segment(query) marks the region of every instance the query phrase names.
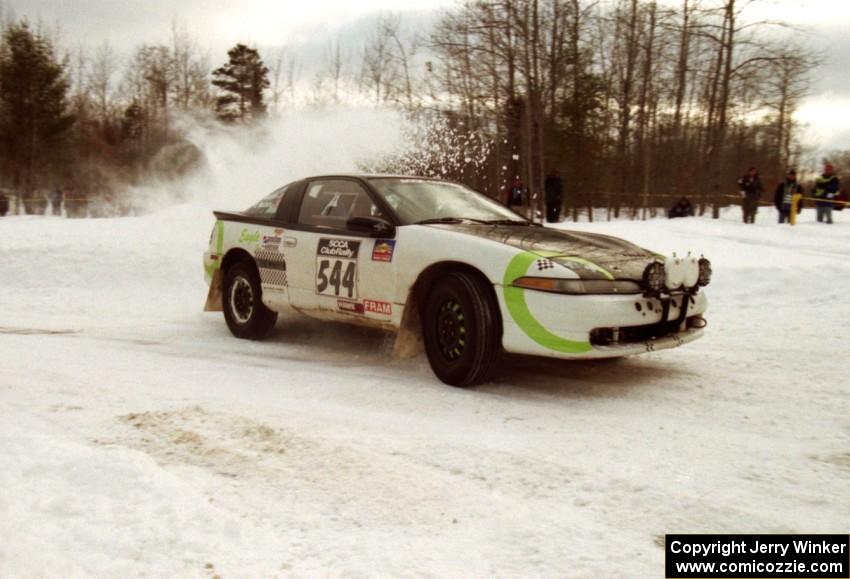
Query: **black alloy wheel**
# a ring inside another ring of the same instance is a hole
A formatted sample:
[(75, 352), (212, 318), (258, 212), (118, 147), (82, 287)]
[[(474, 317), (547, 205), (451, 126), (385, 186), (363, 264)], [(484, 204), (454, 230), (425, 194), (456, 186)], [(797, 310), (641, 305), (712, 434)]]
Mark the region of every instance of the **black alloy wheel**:
[(222, 296), (224, 317), (231, 332), (237, 337), (247, 339), (263, 339), (271, 332), (277, 320), (277, 313), (265, 306), (262, 301), (262, 290), (258, 273), (255, 266), (249, 262), (242, 261), (231, 266), (226, 272), (224, 278), (224, 290)]
[(430, 365), (439, 379), (452, 386), (469, 386), (485, 382), (492, 373), (501, 345), (502, 326), (492, 286), (483, 277), (470, 272), (453, 272), (440, 279), (434, 286), (428, 296), (423, 312), (422, 324), (426, 350)]

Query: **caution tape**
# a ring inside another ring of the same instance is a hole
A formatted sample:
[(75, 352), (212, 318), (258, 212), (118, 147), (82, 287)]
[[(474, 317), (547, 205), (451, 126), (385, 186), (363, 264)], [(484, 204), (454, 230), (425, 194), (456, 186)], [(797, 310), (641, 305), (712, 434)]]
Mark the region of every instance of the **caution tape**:
[(844, 201), (836, 199), (827, 199), (815, 197), (802, 197), (802, 200), (808, 200), (818, 202), (845, 205), (845, 206), (850, 205), (850, 201)]
[[(836, 199), (827, 199), (815, 197), (801, 197), (800, 200), (837, 204), (846, 206), (850, 206), (850, 201), (844, 201)], [(727, 199), (734, 199), (740, 201), (744, 201), (744, 197), (728, 194), (724, 195), (720, 195), (719, 197)], [(775, 204), (769, 201), (759, 200), (758, 203), (762, 206), (774, 206)]]
[[(717, 196), (724, 199), (730, 199), (740, 201), (742, 201), (746, 198), (739, 195), (726, 194)], [(767, 201), (762, 200), (758, 200), (758, 204), (762, 206), (774, 206), (774, 203)]]

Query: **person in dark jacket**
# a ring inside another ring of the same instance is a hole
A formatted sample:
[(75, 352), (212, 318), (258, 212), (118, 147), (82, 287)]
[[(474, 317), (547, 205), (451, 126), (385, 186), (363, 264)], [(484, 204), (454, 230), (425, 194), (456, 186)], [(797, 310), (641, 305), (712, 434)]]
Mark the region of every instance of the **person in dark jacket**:
[(0, 192), (0, 217), (5, 216), (9, 209), (9, 200), (7, 196), (2, 192)]
[(778, 222), (781, 224), (790, 220), (790, 215), (792, 204), (792, 198), (794, 194), (802, 194), (803, 191), (796, 179), (796, 171), (792, 167), (788, 172), (784, 181), (779, 183), (775, 191), (774, 199), (774, 203), (779, 213), (779, 218)]
[(683, 196), (676, 203), (668, 212), (668, 219), (693, 216), (694, 214), (693, 208), (691, 203), (687, 198)]
[(756, 214), (758, 209), (758, 205), (763, 189), (756, 167), (751, 167), (746, 174), (736, 182), (739, 186), (742, 198), (743, 216), (744, 223), (754, 223)]
[(816, 179), (812, 194), (818, 201), (816, 202), (817, 220), (819, 223), (824, 221), (828, 224), (833, 224), (832, 213), (834, 204), (832, 201), (838, 197), (840, 192), (840, 182), (837, 176), (834, 175), (834, 169), (833, 165), (826, 163), (823, 174)]
[(57, 187), (51, 192), (50, 196), (53, 215), (61, 215), (61, 211), (63, 199), (63, 194), (61, 188)]
[(519, 177), (516, 177), (507, 189), (507, 207), (511, 208), (516, 207), (521, 207), (523, 204), (525, 196), (525, 189), (521, 180)]
[(544, 185), (545, 197), (547, 212), (547, 222), (560, 222), (560, 215), (563, 205), (563, 182), (558, 170), (552, 170), (546, 177)]

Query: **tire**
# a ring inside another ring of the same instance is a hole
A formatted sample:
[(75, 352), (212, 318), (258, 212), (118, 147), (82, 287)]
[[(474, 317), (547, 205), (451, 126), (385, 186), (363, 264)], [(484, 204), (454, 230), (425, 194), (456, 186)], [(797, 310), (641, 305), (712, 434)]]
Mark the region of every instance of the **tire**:
[(453, 272), (438, 281), (429, 294), (423, 312), (422, 324), (426, 353), (432, 369), (438, 378), (446, 384), (459, 387), (476, 385), (486, 381), (494, 369), (501, 343), (502, 328), (498, 309), (492, 289), (487, 281), (476, 275), (464, 272)]
[(222, 294), (222, 303), (225, 320), (232, 334), (239, 338), (257, 340), (267, 337), (274, 327), (277, 320), (277, 313), (267, 308), (262, 302), (262, 291), (258, 274), (256, 268), (249, 262), (243, 261), (235, 264), (228, 268), (224, 277), (224, 286)]

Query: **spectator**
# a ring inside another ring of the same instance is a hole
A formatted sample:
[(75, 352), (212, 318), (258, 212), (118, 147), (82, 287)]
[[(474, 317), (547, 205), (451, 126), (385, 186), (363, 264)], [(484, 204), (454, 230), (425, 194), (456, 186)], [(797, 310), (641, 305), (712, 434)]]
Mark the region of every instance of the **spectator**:
[(794, 194), (802, 194), (802, 188), (796, 180), (796, 171), (792, 167), (788, 172), (784, 181), (779, 183), (776, 189), (774, 199), (774, 203), (779, 213), (779, 218), (778, 222), (781, 224), (790, 220), (790, 215), (792, 204), (792, 199)]
[(61, 215), (61, 211), (63, 198), (63, 194), (61, 188), (57, 187), (50, 194), (51, 199), (52, 211), (53, 215)]
[(63, 193), (65, 205), (66, 215), (73, 218), (83, 218), (87, 216), (88, 206), (88, 200), (85, 193), (77, 191), (74, 187), (70, 187), (65, 189)]
[(0, 192), (0, 217), (5, 216), (9, 209), (9, 200), (7, 196), (2, 192)]
[(687, 198), (683, 196), (674, 205), (668, 212), (668, 219), (693, 216), (694, 214), (693, 208), (691, 203)]
[(547, 222), (560, 222), (560, 215), (563, 205), (563, 183), (558, 170), (552, 170), (546, 178), (544, 185), (545, 197), (547, 212)]
[(763, 189), (756, 167), (751, 167), (746, 174), (737, 181), (739, 186), (742, 199), (743, 217), (744, 223), (754, 223), (758, 208), (759, 202)]
[(526, 191), (521, 180), (517, 175), (507, 190), (507, 208), (522, 207), (526, 195)]
[(823, 174), (816, 179), (812, 195), (819, 200), (816, 203), (817, 221), (832, 224), (832, 220), (833, 200), (838, 197), (840, 189), (840, 182), (837, 176), (834, 175), (834, 168), (832, 164), (826, 163)]

